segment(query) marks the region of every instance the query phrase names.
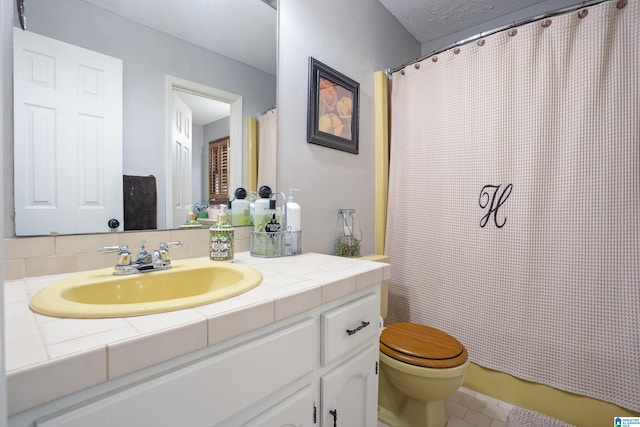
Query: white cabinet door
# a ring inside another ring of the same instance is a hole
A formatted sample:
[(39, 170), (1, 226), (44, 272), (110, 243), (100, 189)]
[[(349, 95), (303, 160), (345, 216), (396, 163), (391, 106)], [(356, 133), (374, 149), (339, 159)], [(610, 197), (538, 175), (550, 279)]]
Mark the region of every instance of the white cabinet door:
[(311, 386), (307, 386), (291, 396), (245, 425), (245, 427), (312, 427), (314, 423), (314, 416), (313, 412), (314, 408), (313, 395)]
[(108, 222), (112, 217), (120, 222), (119, 231), (123, 228), (122, 142), (122, 118), (123, 64), (121, 60), (20, 29), (14, 29), (14, 163), (15, 223), (17, 235), (47, 235), (53, 232), (64, 234), (110, 231)]
[(337, 367), (321, 378), (321, 427), (369, 427), (377, 425), (377, 405), (378, 383), (377, 371), (378, 351), (377, 346), (373, 345)]

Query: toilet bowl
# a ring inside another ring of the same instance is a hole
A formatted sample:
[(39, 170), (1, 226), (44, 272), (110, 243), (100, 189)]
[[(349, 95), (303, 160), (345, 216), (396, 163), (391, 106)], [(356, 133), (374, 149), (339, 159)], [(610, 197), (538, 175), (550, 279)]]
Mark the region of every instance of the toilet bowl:
[(453, 394), (462, 385), (465, 373), (469, 365), (468, 355), (464, 346), (456, 339), (443, 331), (427, 326), (403, 322), (394, 324), (383, 330), (380, 339), (380, 366), (378, 406), (378, 419), (391, 427), (444, 427), (446, 422), (444, 406), (444, 399)]
[[(461, 343), (453, 337), (440, 330), (426, 326), (409, 323), (397, 323), (383, 329), (380, 340), (379, 365), (378, 419), (391, 427), (444, 427), (446, 422), (444, 407), (444, 399), (456, 392), (463, 382), (469, 363), (467, 351)], [(388, 277), (382, 282), (380, 315), (383, 320), (388, 315), (388, 292), (389, 282)], [(390, 264), (390, 258), (385, 255), (364, 255), (361, 259)]]

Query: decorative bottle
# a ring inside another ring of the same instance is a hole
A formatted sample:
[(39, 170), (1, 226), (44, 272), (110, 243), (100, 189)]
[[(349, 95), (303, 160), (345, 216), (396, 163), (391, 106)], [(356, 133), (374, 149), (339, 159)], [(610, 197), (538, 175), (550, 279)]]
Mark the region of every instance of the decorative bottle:
[(264, 226), (266, 234), (266, 251), (265, 255), (268, 257), (281, 256), (283, 252), (282, 243), (283, 245), (283, 235), (282, 233), (283, 229), (282, 210), (276, 206), (276, 200), (272, 198), (269, 202), (269, 208), (265, 213), (265, 222)]
[(221, 204), (216, 223), (210, 227), (210, 260), (223, 261), (233, 260), (234, 256), (234, 229), (227, 221), (227, 215), (225, 211), (225, 206)]

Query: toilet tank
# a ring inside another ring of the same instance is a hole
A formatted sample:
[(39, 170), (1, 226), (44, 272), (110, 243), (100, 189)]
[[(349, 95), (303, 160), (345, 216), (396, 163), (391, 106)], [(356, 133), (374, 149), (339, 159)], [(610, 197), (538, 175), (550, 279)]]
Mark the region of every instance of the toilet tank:
[[(386, 319), (388, 312), (388, 293), (389, 279), (382, 281), (381, 290), (381, 295), (380, 314), (383, 319)], [(358, 258), (365, 260), (390, 264), (390, 260), (389, 256), (383, 255), (372, 254), (368, 255), (364, 255)]]

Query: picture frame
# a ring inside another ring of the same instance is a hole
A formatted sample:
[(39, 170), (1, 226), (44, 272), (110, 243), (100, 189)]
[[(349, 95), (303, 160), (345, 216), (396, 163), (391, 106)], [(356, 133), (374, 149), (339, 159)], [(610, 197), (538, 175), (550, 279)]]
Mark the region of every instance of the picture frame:
[(310, 56), (309, 61), (309, 80), (307, 142), (355, 154), (359, 153), (359, 83)]

